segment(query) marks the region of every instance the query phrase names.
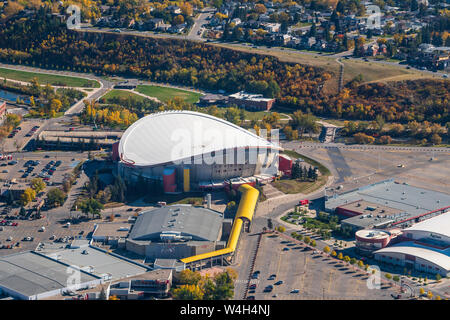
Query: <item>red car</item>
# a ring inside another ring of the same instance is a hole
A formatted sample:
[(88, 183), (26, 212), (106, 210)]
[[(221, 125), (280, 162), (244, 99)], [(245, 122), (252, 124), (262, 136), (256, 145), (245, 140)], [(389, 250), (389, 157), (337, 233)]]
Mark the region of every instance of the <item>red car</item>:
[(18, 226), (18, 224), (19, 223), (15, 222), (10, 225), (12, 226)]

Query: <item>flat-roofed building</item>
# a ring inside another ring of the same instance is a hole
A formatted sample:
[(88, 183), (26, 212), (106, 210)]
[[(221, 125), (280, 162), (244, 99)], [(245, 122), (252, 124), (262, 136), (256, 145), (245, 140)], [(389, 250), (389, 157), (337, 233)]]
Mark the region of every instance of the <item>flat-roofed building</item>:
[(95, 247), (87, 245), (77, 245), (70, 248), (54, 252), (48, 254), (48, 257), (57, 261), (70, 265), (76, 266), (82, 270), (98, 277), (104, 280), (117, 280), (142, 274), (151, 269), (151, 268), (105, 250)]
[(271, 109), (276, 99), (270, 98), (264, 98), (262, 94), (255, 94), (247, 93), (242, 91), (234, 94), (229, 95), (229, 103), (234, 104), (238, 106), (249, 110), (258, 111), (267, 111)]
[(130, 230), (131, 230), (132, 224), (125, 222), (106, 222), (102, 223), (98, 223), (92, 235), (92, 239), (95, 241), (108, 243), (108, 241), (115, 241), (119, 239), (127, 237)]
[(76, 280), (78, 284), (76, 288), (87, 288), (92, 286), (96, 286), (102, 282), (101, 277), (94, 275), (82, 270), (78, 270), (65, 263), (50, 258), (35, 252), (29, 251), (0, 257), (0, 291), (5, 294), (21, 300), (36, 300), (60, 294), (70, 289), (73, 284), (71, 279)]
[(398, 183), (392, 179), (383, 181), (333, 196), (327, 198), (325, 204), (325, 211), (340, 215), (343, 219), (342, 224), (351, 227), (354, 231), (362, 229), (373, 228), (387, 228), (391, 227), (404, 228), (438, 215), (450, 210), (450, 195), (440, 192), (416, 187), (405, 184)]
[(154, 209), (141, 213), (134, 224), (132, 229), (126, 241), (126, 249), (130, 251), (152, 259), (179, 259), (198, 254), (221, 249), (225, 246), (225, 242), (221, 241), (223, 224), (228, 222), (223, 217), (222, 213), (209, 209), (187, 205), (173, 205)]
[(161, 298), (167, 297), (172, 284), (172, 279), (173, 271), (170, 269), (158, 269), (136, 276), (132, 277), (124, 281), (119, 282), (110, 286), (109, 291), (110, 296), (115, 296), (122, 300), (136, 299), (143, 298), (150, 296)]

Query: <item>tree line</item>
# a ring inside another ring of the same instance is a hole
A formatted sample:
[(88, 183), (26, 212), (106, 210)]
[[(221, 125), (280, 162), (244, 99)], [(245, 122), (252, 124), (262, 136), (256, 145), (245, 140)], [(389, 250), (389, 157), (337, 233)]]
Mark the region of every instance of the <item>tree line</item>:
[(277, 106), (292, 110), (310, 111), (314, 115), (339, 118), (369, 120), (380, 114), (388, 121), (406, 122), (415, 120), (445, 123), (449, 121), (448, 109), (450, 94), (449, 82), (444, 80), (420, 80), (395, 82), (386, 84), (376, 83), (358, 85), (353, 88), (345, 88), (340, 94), (330, 95), (322, 93), (321, 88), (332, 77), (331, 73), (320, 68), (279, 61), (276, 57), (243, 52), (203, 43), (173, 39), (147, 38), (129, 35), (80, 32), (69, 30), (60, 21), (47, 17), (45, 9), (41, 10), (35, 17), (11, 21), (6, 25), (0, 25), (0, 61), (11, 63), (18, 63), (47, 68), (96, 73), (100, 75), (117, 75), (198, 88), (210, 91), (224, 90), (229, 93), (244, 90), (275, 97)]

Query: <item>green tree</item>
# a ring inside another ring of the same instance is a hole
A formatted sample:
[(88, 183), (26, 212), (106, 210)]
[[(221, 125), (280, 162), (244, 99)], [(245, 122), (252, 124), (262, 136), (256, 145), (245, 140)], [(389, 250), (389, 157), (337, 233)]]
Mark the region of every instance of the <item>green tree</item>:
[(234, 294), (234, 283), (237, 278), (237, 274), (231, 269), (227, 269), (226, 271), (218, 274), (214, 277), (214, 281), (216, 286), (213, 296), (215, 300), (228, 300), (233, 298)]
[(202, 300), (204, 295), (201, 289), (198, 285), (183, 285), (173, 290), (173, 298), (176, 300)]
[(60, 206), (64, 203), (66, 196), (66, 195), (61, 189), (57, 188), (53, 188), (47, 193), (47, 197), (46, 202), (49, 206), (53, 207)]
[(180, 283), (190, 285), (197, 285), (201, 279), (201, 274), (198, 272), (192, 271), (188, 269), (184, 269), (186, 270), (181, 271), (178, 277), (178, 281), (179, 279)]
[(82, 201), (80, 205), (80, 209), (85, 215), (91, 214), (93, 218), (94, 216), (99, 217), (101, 216), (101, 210), (105, 208), (104, 207), (100, 202), (95, 199), (91, 198)]
[(26, 215), (26, 211), (24, 207), (22, 206), (20, 209), (19, 214), (20, 216), (25, 217)]
[(42, 178), (35, 178), (31, 180), (31, 187), (38, 193), (45, 189), (46, 185)]

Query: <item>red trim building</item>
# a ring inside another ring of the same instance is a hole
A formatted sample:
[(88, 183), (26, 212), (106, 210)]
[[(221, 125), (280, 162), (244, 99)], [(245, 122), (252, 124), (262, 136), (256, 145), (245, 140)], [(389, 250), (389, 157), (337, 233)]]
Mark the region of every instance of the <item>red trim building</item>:
[(250, 110), (264, 111), (269, 111), (272, 107), (276, 99), (270, 98), (264, 98), (262, 94), (252, 94), (241, 91), (241, 92), (236, 93), (229, 96), (228, 103), (235, 104), (240, 107)]

